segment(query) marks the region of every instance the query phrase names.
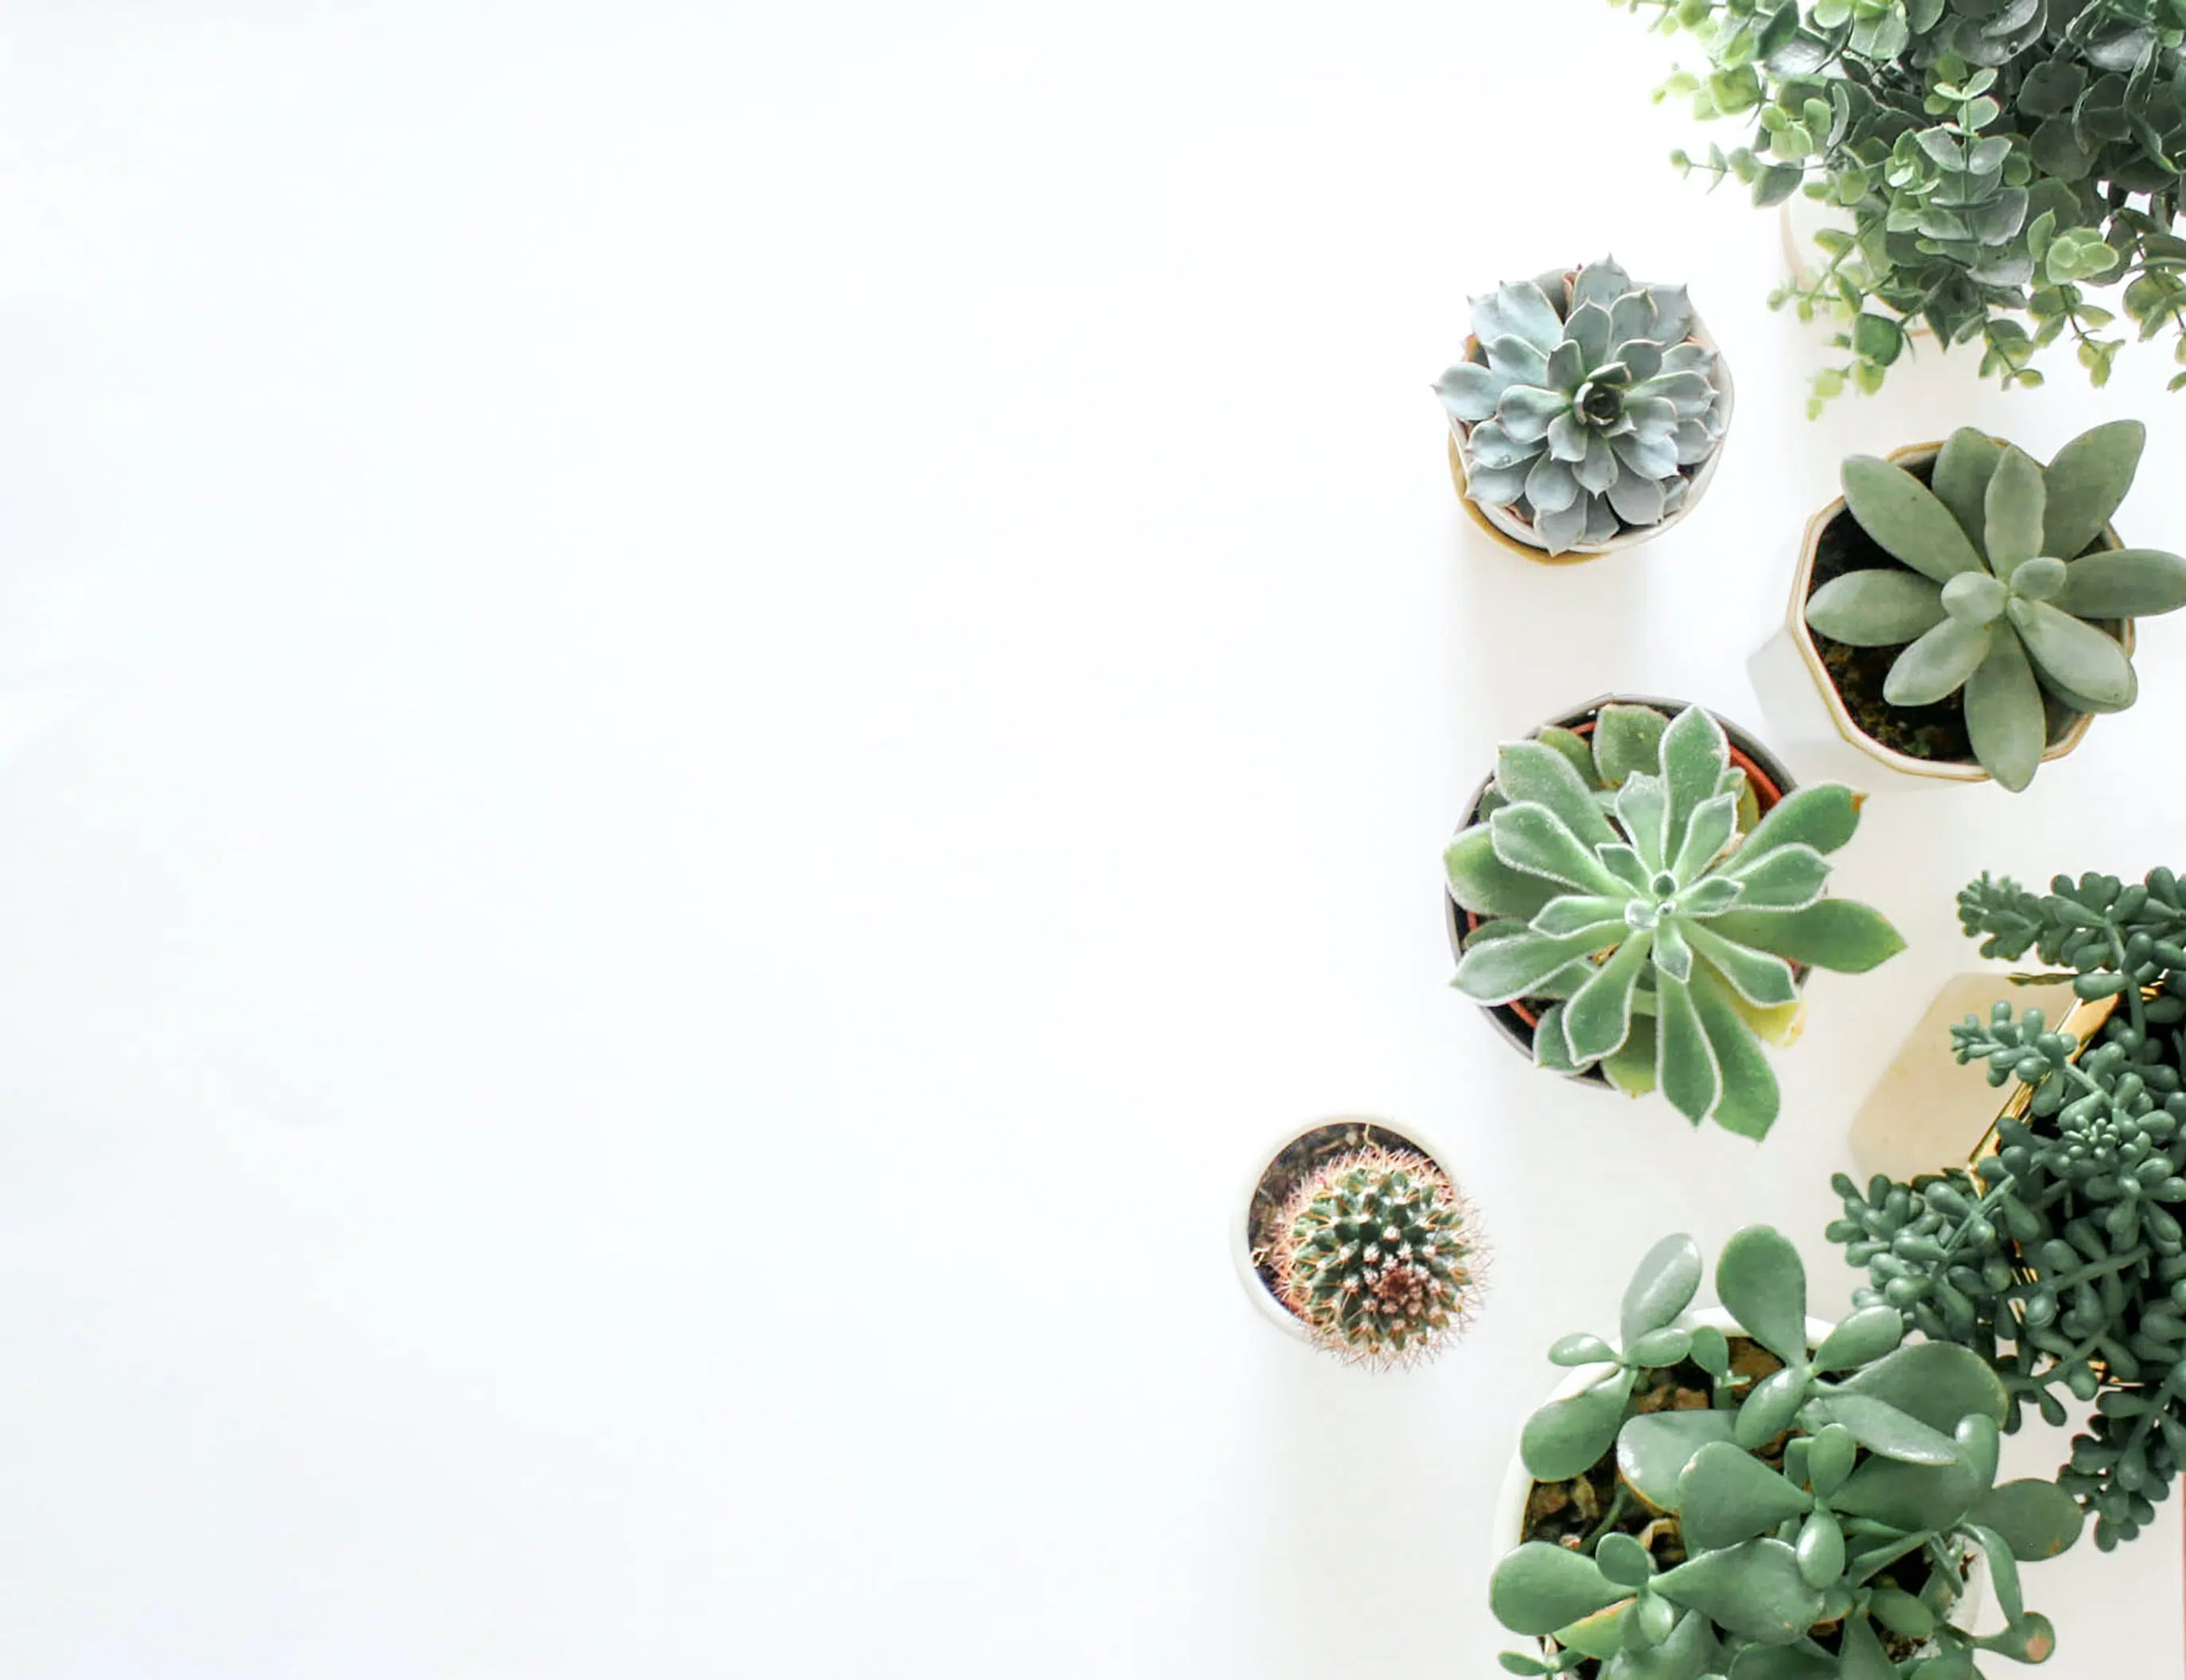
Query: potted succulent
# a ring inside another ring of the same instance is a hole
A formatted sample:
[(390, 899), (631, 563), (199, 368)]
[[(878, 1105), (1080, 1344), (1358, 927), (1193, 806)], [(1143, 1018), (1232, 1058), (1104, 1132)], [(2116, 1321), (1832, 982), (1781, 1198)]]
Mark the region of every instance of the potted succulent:
[(1869, 1280), (1855, 1299), (1900, 1309), (1930, 1338), (1965, 1346), (1995, 1371), (2007, 1396), (2006, 1428), (2016, 1427), (2028, 1403), (2054, 1427), (2066, 1421), (2065, 1397), (2098, 1403), (2088, 1431), (2075, 1437), (2057, 1485), (2094, 1516), (2096, 1543), (2106, 1550), (2139, 1534), (2186, 1460), (2186, 893), (2171, 871), (2158, 869), (2133, 886), (2107, 876), (2059, 876), (2046, 896), (1984, 876), (1960, 894), (1961, 921), (1987, 955), (2017, 960), (2032, 949), (2084, 1000), (2113, 1004), (2107, 1022), (2085, 1040), (2053, 1028), (2040, 1011), (1998, 1004), (1987, 1021), (1973, 1016), (1951, 1032), (1957, 1061), (1984, 1063), (1991, 1086), (2018, 1089), (1977, 1160), (1903, 1183), (1878, 1177), (1864, 1192), (1843, 1175), (1834, 1181), (1846, 1214), (1828, 1230)]
[(2032, 352), (2069, 334), (2095, 384), (2105, 383), (2124, 339), (2088, 287), (2122, 285), (2121, 306), (2144, 340), (2170, 331), (2178, 360), (2186, 361), (2186, 243), (2176, 235), (2186, 112), (2176, 84), (2186, 8), (2172, 0), (1649, 0), (1664, 31), (1690, 31), (1709, 56), (1704, 71), (1674, 73), (1656, 97), (1689, 96), (1699, 118), (1733, 117), (1752, 126), (1752, 145), (1672, 156), (1680, 169), (1747, 182), (1763, 206), (1805, 194), (1844, 216), (1849, 226), (1822, 231), (1813, 270), (1770, 297), (1771, 305), (1836, 320), (1841, 357), (1815, 378), (1817, 404), (1847, 388), (1875, 390), (1906, 346), (1906, 323), (1925, 323), (1945, 347), (1979, 341), (1982, 371), (2007, 384), (2038, 385)]
[(1682, 287), (1637, 284), (1610, 258), (1576, 270), (1505, 284), (1472, 301), (1465, 356), (1436, 384), (1449, 421), (1452, 468), (1462, 496), (1492, 532), (1532, 558), (1584, 558), (1632, 545), (1670, 527), (1696, 504), (1709, 482), (1731, 414), (1729, 373)]
[(1430, 1358), (1463, 1332), (1477, 1305), (1484, 1280), (1485, 1252), (1472, 1208), (1433, 1153), (1412, 1138), (1379, 1122), (1338, 1118), (1309, 1128), (1291, 1139), (1263, 1165), (1237, 1217), (1232, 1246), (1247, 1293), (1265, 1316), (1290, 1335), (1354, 1363), (1381, 1369), (1409, 1364)]
[[(1550, 1352), (1553, 1364), (1574, 1369), (1556, 1396), (1529, 1419), (1499, 1511), (1490, 1605), (1503, 1627), (1533, 1643), (1501, 1660), (1516, 1675), (1575, 1674), (1590, 1680), (1792, 1680), (1973, 1675), (1976, 1651), (2041, 1662), (2055, 1643), (2049, 1621), (2024, 1605), (2018, 1565), (2060, 1554), (2078, 1538), (2081, 1513), (2052, 1483), (1996, 1481), (2005, 1389), (1985, 1362), (1953, 1343), (1909, 1343), (1896, 1309), (1870, 1305), (1832, 1328), (1808, 1318), (1804, 1267), (1788, 1240), (1758, 1225), (1727, 1241), (1715, 1273), (1722, 1313), (1688, 1313), (1703, 1269), (1690, 1237), (1666, 1238), (1646, 1255), (1624, 1294), (1618, 1342), (1585, 1334), (1564, 1336)], [(1972, 1586), (1984, 1566), (2005, 1627), (1986, 1638), (1970, 1632)]]
[(1443, 859), (1459, 961), (1454, 985), (1529, 1044), (1537, 1065), (1563, 1073), (1592, 1072), (1632, 1095), (1659, 1089), (1683, 1114), (1757, 1139), (1766, 1134), (1780, 1108), (1779, 1088), (1758, 1039), (1789, 1037), (1806, 968), (1864, 972), (1903, 948), (1903, 940), (1875, 910), (1824, 894), (1832, 853), (1856, 832), (1862, 797), (1836, 783), (1793, 790), (1774, 762), (1733, 748), (1723, 725), (1702, 707), (1685, 706), (1673, 717), (1651, 707), (1605, 701), (1571, 726), (1555, 725), (1499, 748), (1496, 768)]
[(2015, 447), (1964, 428), (1942, 445), (1847, 460), (1841, 472), (1844, 496), (1811, 522), (1795, 577), (1786, 628), (1838, 733), (1876, 760), (1907, 774), (1934, 779), (1994, 780), (2015, 792), (2026, 787), (2040, 764), (2077, 747), (2093, 714), (2124, 709), (2136, 699), (2133, 620), (2186, 606), (2186, 559), (2166, 552), (2122, 547), (2109, 521), (2131, 484), (2146, 438), (2138, 421), (2102, 424), (2068, 443), (2045, 468)]

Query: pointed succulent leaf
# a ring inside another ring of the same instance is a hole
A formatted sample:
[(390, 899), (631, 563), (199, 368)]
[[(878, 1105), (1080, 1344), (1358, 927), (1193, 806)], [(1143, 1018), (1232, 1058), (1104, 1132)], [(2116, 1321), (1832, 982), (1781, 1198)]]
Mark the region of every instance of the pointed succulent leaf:
[(1683, 843), (1685, 826), (1702, 804), (1714, 796), (1729, 766), (1728, 739), (1721, 727), (1704, 708), (1690, 705), (1670, 723), (1661, 741), (1660, 758), (1663, 783), (1670, 802), (1669, 817), (1664, 831), (1664, 856), (1674, 857)]
[(1525, 485), (1526, 496), (1543, 518), (1568, 510), (1579, 503), (1583, 490), (1570, 463), (1556, 458), (1552, 453), (1544, 452), (1529, 469)]
[(1808, 624), (1823, 636), (1854, 647), (1890, 646), (1912, 641), (1944, 620), (1942, 588), (1933, 580), (1916, 573), (1886, 567), (1846, 573), (1824, 585), (1809, 597), (1805, 610)]
[(2067, 567), (2065, 583), (2053, 602), (2062, 610), (2082, 619), (2123, 619), (2157, 615), (2186, 607), (2186, 557), (2159, 550), (2130, 549), (2088, 554)]
[(1588, 364), (1579, 349), (1572, 341), (1566, 340), (1556, 346), (1548, 359), (1546, 386), (1561, 394), (1567, 400), (1573, 396), (1584, 381)]
[(1552, 555), (1567, 552), (1580, 542), (1595, 540), (1591, 529), (1591, 518), (1587, 499), (1580, 496), (1566, 507), (1553, 510), (1537, 509), (1533, 523), (1535, 536)]
[(1985, 543), (1990, 570), (1999, 580), (2009, 580), (2021, 563), (2046, 552), (2043, 543), (2046, 498), (2043, 469), (2022, 451), (2007, 445), (1995, 468), (1985, 495)]
[(1860, 1394), (1881, 1399), (1937, 1431), (1954, 1431), (1962, 1418), (1976, 1414), (2003, 1424), (2008, 1413), (2004, 1386), (1987, 1363), (1970, 1350), (1955, 1343), (1925, 1341), (1903, 1346), (1844, 1380), (1837, 1387), (1837, 1392)]
[(1583, 1062), (1595, 1061), (1621, 1047), (1628, 1033), (1632, 1016), (1634, 994), (1653, 938), (1645, 931), (1633, 932), (1611, 957), (1575, 992), (1564, 1011), (1562, 1026), (1572, 1059)]
[(1965, 683), (1963, 703), (1965, 721), (1976, 759), (2002, 786), (2012, 792), (2022, 791), (2031, 781), (2048, 747), (2048, 714), (2037, 680), (2020, 636), (2016, 634), (1994, 636), (1987, 656)]
[(1656, 983), (1656, 1085), (1676, 1109), (1697, 1126), (1715, 1106), (1721, 1089), (1717, 1064), (1687, 984), (1658, 971)]
[(1498, 751), (1494, 784), (1513, 804), (1534, 804), (1550, 809), (1584, 847), (1590, 848), (1618, 842), (1622, 837), (1602, 810), (1584, 777), (1567, 753), (1544, 741), (1505, 742)]
[(1766, 1136), (1780, 1111), (1780, 1090), (1766, 1055), (1760, 1050), (1753, 1028), (1740, 1012), (1735, 994), (1711, 972), (1702, 969), (1690, 988), (1690, 1000), (1716, 1067), (1720, 1092), (1712, 1117), (1717, 1123), (1735, 1134), (1757, 1140)]
[(1731, 839), (1735, 826), (1738, 800), (1735, 793), (1721, 793), (1701, 801), (1690, 817), (1671, 871), (1680, 886), (1688, 886), (1699, 880)]
[(1659, 353), (1660, 340), (1654, 304), (1645, 290), (1627, 290), (1609, 302), (1612, 340), (1621, 351), (1634, 341), (1648, 341), (1656, 345)]
[(1485, 342), (1484, 350), (1491, 370), (1508, 377), (1509, 384), (1544, 388), (1550, 386), (1550, 359), (1546, 353), (1517, 335), (1504, 335)]
[(1599, 433), (1590, 431), (1587, 435), (1584, 455), (1573, 467), (1573, 474), (1583, 489), (1596, 496), (1613, 487), (1619, 473), (1619, 456), (1610, 440)]
[(1869, 1451), (1892, 1461), (1931, 1466), (1948, 1464), (1959, 1460), (1954, 1440), (1886, 1403), (1864, 1395), (1837, 1394), (1814, 1403), (1813, 1414), (1847, 1428)]
[(1645, 1096), (1655, 1091), (1657, 1051), (1654, 1017), (1635, 1014), (1631, 1032), (1623, 1046), (1598, 1064), (1611, 1087), (1626, 1096)]
[(1665, 867), (1668, 852), (1668, 836), (1670, 802), (1661, 776), (1638, 773), (1628, 777), (1613, 800), (1617, 819), (1650, 878)]
[(1802, 965), (1840, 972), (1865, 972), (1906, 949), (1903, 937), (1879, 911), (1856, 901), (1827, 897), (1802, 910), (1780, 912), (1733, 910), (1709, 924), (1720, 934), (1740, 946), (1772, 954)]
[(1735, 1233), (1725, 1244), (1718, 1260), (1716, 1276), (1718, 1298), (1749, 1335), (1787, 1364), (1805, 1363), (1808, 1352), (1806, 1334), (1807, 1280), (1803, 1265), (1793, 1244), (1770, 1226), (1752, 1225)]
[[(1847, 1617), (1844, 1626), (1836, 1672), (1839, 1680), (1897, 1680), (1900, 1672), (1897, 1664), (1890, 1658), (1882, 1640), (1864, 1616)], [(1945, 1677), (1935, 1676), (1932, 1680), (1945, 1680)]]
[(1660, 743), (1668, 720), (1662, 714), (1646, 707), (1614, 703), (1602, 707), (1597, 716), (1592, 742), (1596, 776), (1602, 785), (1611, 789), (1620, 788), (1627, 778), (1635, 773), (1653, 773), (1658, 769)]
[(1656, 1590), (1673, 1602), (1699, 1611), (1727, 1632), (1763, 1644), (1790, 1644), (1813, 1626), (1821, 1606), (1821, 1594), (1804, 1583), (1792, 1548), (1777, 1540), (1761, 1537), (1724, 1550), (1704, 1553), (1656, 1577)]
[(1618, 1475), (1651, 1504), (1664, 1511), (1677, 1509), (1679, 1478), (1701, 1448), (1713, 1443), (1729, 1443), (1734, 1436), (1731, 1413), (1705, 1408), (1640, 1414), (1626, 1420), (1617, 1438)]
[(1575, 304), (1565, 323), (1566, 339), (1577, 344), (1584, 367), (1591, 372), (1609, 360), (1611, 350), (1611, 317), (1607, 306), (1589, 300)]
[(1631, 846), (1621, 843), (1596, 848), (1596, 855), (1607, 869), (1634, 894), (1645, 894), (1651, 892), (1651, 873)]
[(1692, 921), (1683, 929), (1698, 956), (1715, 968), (1739, 994), (1752, 1003), (1769, 1008), (1796, 1000), (1797, 988), (1788, 963), (1773, 954), (1735, 943), (1722, 932), (1727, 916), (1709, 921)]
[(1497, 855), (1507, 865), (1558, 881), (1581, 892), (1613, 897), (1622, 894), (1622, 885), (1557, 814), (1543, 805), (1531, 803), (1508, 805), (1494, 812), (1488, 820)]
[(1646, 477), (1620, 466), (1620, 471), (1606, 492), (1609, 501), (1619, 517), (1628, 524), (1639, 528), (1660, 523), (1668, 512), (1662, 481)]
[(1653, 957), (1656, 965), (1663, 973), (1681, 983), (1690, 982), (1693, 967), (1691, 947), (1685, 938), (1679, 917), (1670, 916), (1661, 921), (1654, 931)]
[(1544, 1542), (1527, 1542), (1505, 1556), (1497, 1565), (1490, 1581), (1490, 1604), (1495, 1616), (1507, 1629), (1523, 1635), (1546, 1636), (1628, 1595), (1606, 1577), (1593, 1559)]
[(1992, 624), (1970, 623), (1948, 616), (1905, 648), (1894, 661), (1884, 681), (1884, 697), (1892, 706), (1911, 707), (1931, 704), (1960, 690), (1987, 655), (1995, 630)]
[(1545, 388), (1514, 384), (1503, 391), (1497, 404), (1496, 417), (1503, 429), (1518, 442), (1538, 442), (1544, 440), (1550, 424), (1558, 416), (1569, 411), (1569, 400), (1563, 393)]
[(1864, 797), (1836, 782), (1805, 786), (1785, 796), (1763, 816), (1720, 873), (1740, 878), (1779, 847), (1806, 845), (1824, 854), (1840, 849), (1856, 832)]
[(2098, 426), (2068, 442), (2052, 461), (2044, 473), (2046, 491), (2045, 535), (2041, 552), (2070, 561), (2082, 554), (2107, 526), (2133, 482), (2146, 439), (2146, 427), (2138, 420), (2121, 420)]
[(1477, 468), (1505, 469), (1528, 466), (1538, 450), (1538, 445), (1521, 444), (1510, 438), (1497, 422), (1488, 418), (1472, 428), (1466, 440), (1467, 451)]
[(1679, 451), (1674, 439), (1651, 440), (1640, 438), (1635, 432), (1616, 436), (1611, 444), (1615, 458), (1637, 477), (1661, 479), (1675, 472), (1679, 465)]
[(1455, 419), (1467, 423), (1484, 422), (1494, 414), (1499, 399), (1511, 383), (1511, 377), (1476, 362), (1460, 362), (1444, 372), (1435, 388), (1448, 413)]
[(1718, 870), (1679, 892), (1676, 897), (1677, 914), (1681, 918), (1707, 920), (1720, 916), (1740, 902), (1743, 890), (1740, 878), (1729, 876)]
[(1604, 945), (1624, 936), (1627, 927), (1623, 911), (1628, 900), (1622, 897), (1572, 895), (1556, 897), (1532, 919), (1533, 931), (1557, 938), (1580, 932), (1611, 930), (1611, 937), (1604, 937)]
[(1902, 563), (1940, 584), (1959, 572), (1981, 569), (1981, 561), (1951, 512), (1930, 490), (1905, 469), (1876, 457), (1855, 455), (1843, 464), (1841, 478), (1847, 507), (1856, 522), (1877, 543)]
[(1812, 1509), (1813, 1498), (1736, 1445), (1719, 1442), (1701, 1447), (1679, 1476), (1676, 1509), (1689, 1549), (1719, 1549), (1763, 1535)]
[(2015, 599), (2007, 608), (2007, 616), (2034, 663), (2066, 687), (2105, 704), (2123, 704), (2131, 698), (2133, 685), (2130, 662), (2119, 644), (2095, 628), (2044, 602)]
[(1937, 497), (1951, 511), (1959, 525), (1981, 550), (1986, 527), (1986, 496), (1991, 479), (2004, 452), (2004, 445), (1974, 428), (1962, 428), (1953, 434), (1936, 456), (1930, 484)]
[(1657, 1241), (1642, 1258), (1623, 1294), (1620, 1315), (1620, 1339), (1628, 1346), (1652, 1331), (1671, 1325), (1690, 1303), (1699, 1286), (1703, 1269), (1699, 1247), (1689, 1235), (1673, 1234)]
[[(1656, 317), (1651, 337), (1666, 344), (1679, 346), (1692, 331), (1693, 314), (1687, 288), (1682, 284), (1672, 286), (1656, 285), (1647, 288)], [(1697, 344), (1690, 347), (1712, 358), (1713, 352)]]
[(1512, 466), (1492, 468), (1477, 461), (1466, 463), (1466, 496), (1478, 505), (1488, 507), (1506, 507), (1518, 501), (1523, 495), (1525, 483), (1536, 446), (1528, 446), (1520, 459)]
[(1573, 308), (1589, 303), (1606, 310), (1634, 288), (1628, 272), (1611, 257), (1606, 257), (1580, 267), (1572, 281), (1571, 295)]
[(1825, 1375), (1855, 1369), (1876, 1361), (1902, 1344), (1907, 1328), (1898, 1310), (1886, 1304), (1861, 1308), (1837, 1324), (1814, 1351), (1813, 1369)]
[(1776, 848), (1735, 878), (1743, 885), (1740, 907), (1755, 910), (1789, 910), (1806, 908), (1819, 899), (1831, 870), (1828, 862), (1815, 848), (1801, 843)]
[(1460, 961), (1452, 983), (1471, 1000), (1492, 1007), (1539, 994), (1539, 986), (1569, 964), (1600, 948), (1605, 942), (1600, 932), (1588, 932), (1557, 938), (1526, 932), (1469, 944)]
[[(1540, 1481), (1560, 1481), (1585, 1473), (1614, 1448), (1634, 1374), (1623, 1370), (1606, 1381), (1567, 1397), (1550, 1403), (1530, 1415), (1522, 1432), (1521, 1457), (1527, 1472)], [(1586, 1611), (1578, 1610), (1562, 1618), (1565, 1621)]]
[(1593, 434), (1574, 412), (1567, 411), (1552, 419), (1546, 434), (1546, 442), (1550, 454), (1559, 460), (1575, 464), (1583, 462), (1586, 456), (1589, 440)]
[(1544, 353), (1553, 350), (1564, 336), (1561, 316), (1539, 286), (1529, 281), (1503, 283), (1492, 295), (1492, 301), (1475, 299), (1472, 305), (1472, 322), (1476, 333), (1484, 340), (1504, 333), (1513, 333), (1532, 343)]
[(1484, 823), (1466, 830), (1447, 847), (1443, 859), (1450, 896), (1464, 909), (1484, 916), (1507, 916), (1528, 921), (1560, 893), (1556, 885), (1536, 876), (1511, 868), (1494, 855), (1491, 829)]

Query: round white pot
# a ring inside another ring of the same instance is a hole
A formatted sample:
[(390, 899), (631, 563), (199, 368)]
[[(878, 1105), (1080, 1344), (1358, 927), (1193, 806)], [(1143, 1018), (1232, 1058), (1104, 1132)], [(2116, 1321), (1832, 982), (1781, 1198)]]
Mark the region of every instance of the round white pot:
[(1387, 1141), (1406, 1144), (1432, 1160), (1453, 1185), (1459, 1182), (1447, 1155), (1418, 1127), (1372, 1116), (1346, 1114), (1320, 1117), (1286, 1129), (1269, 1148), (1258, 1152), (1235, 1206), (1231, 1223), (1230, 1246), (1234, 1264), (1247, 1296), (1260, 1316), (1287, 1336), (1309, 1347), (1316, 1345), (1308, 1327), (1270, 1292), (1260, 1277), (1254, 1259), (1250, 1222), (1252, 1204), (1258, 1185), (1274, 1161), (1298, 1139), (1326, 1126), (1353, 1124), (1372, 1128)]
[[(1491, 1538), (1491, 1560), (1497, 1562), (1522, 1543), (1526, 1509), (1533, 1481), (1515, 1450), (1494, 1506)], [(1966, 1576), (1964, 1592), (1953, 1620), (1957, 1627), (1973, 1627), (1982, 1607), (1987, 1584), (1986, 1561), (1976, 1553)], [(1599, 1364), (1570, 1369), (1543, 1403), (1568, 1398), (1611, 1374), (1613, 1366)], [(1689, 1329), (1711, 1327), (1732, 1336), (1746, 1334), (1729, 1313), (1719, 1307), (1696, 1308), (1680, 1317), (1677, 1324)], [(1817, 1346), (1835, 1327), (1833, 1323), (1808, 1317), (1807, 1333), (1810, 1346)]]

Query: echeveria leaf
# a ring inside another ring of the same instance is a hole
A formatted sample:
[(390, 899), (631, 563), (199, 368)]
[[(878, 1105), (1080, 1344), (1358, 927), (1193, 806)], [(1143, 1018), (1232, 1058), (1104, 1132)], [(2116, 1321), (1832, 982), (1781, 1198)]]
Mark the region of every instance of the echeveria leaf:
[(1631, 933), (1620, 948), (1573, 994), (1564, 1011), (1562, 1026), (1572, 1059), (1583, 1062), (1597, 1060), (1620, 1047), (1628, 1035), (1633, 1012), (1634, 994), (1652, 942), (1651, 933), (1643, 930)]
[(1459, 964), (1452, 983), (1475, 1001), (1492, 1007), (1539, 994), (1540, 985), (1574, 960), (1600, 948), (1604, 942), (1598, 932), (1588, 932), (1557, 938), (1527, 932), (1469, 944)]
[(1721, 931), (1724, 917), (1707, 921), (1689, 921), (1682, 929), (1698, 955), (1715, 968), (1740, 995), (1752, 1003), (1766, 1007), (1790, 1003), (1797, 998), (1797, 987), (1786, 961), (1774, 955), (1732, 943)]
[(1585, 893), (1617, 897), (1623, 890), (1622, 883), (1552, 811), (1540, 805), (1521, 804), (1500, 808), (1488, 819), (1496, 854), (1505, 864), (1561, 882)]
[(1714, 797), (1729, 764), (1727, 737), (1714, 719), (1701, 706), (1690, 706), (1673, 720), (1664, 733), (1660, 750), (1662, 781), (1671, 805), (1664, 834), (1664, 856), (1674, 859), (1684, 840), (1686, 827), (1704, 804)]
[(1824, 783), (1800, 787), (1780, 799), (1748, 834), (1734, 856), (1717, 872), (1735, 877), (1742, 876), (1777, 847), (1803, 843), (1825, 854), (1841, 848), (1856, 832), (1864, 797), (1839, 783)]
[(1678, 1110), (1697, 1126), (1715, 1106), (1720, 1088), (1718, 1068), (1687, 984), (1659, 970), (1656, 976), (1656, 1085)]

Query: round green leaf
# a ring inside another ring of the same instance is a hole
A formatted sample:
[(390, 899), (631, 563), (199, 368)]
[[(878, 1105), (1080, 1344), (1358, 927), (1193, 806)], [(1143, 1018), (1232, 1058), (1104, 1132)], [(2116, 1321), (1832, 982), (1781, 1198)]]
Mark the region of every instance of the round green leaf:
[(1803, 1364), (1807, 1358), (1806, 1321), (1807, 1282), (1803, 1265), (1793, 1244), (1771, 1227), (1754, 1224), (1735, 1233), (1725, 1244), (1717, 1263), (1716, 1281), (1719, 1300), (1746, 1331), (1786, 1364)]

